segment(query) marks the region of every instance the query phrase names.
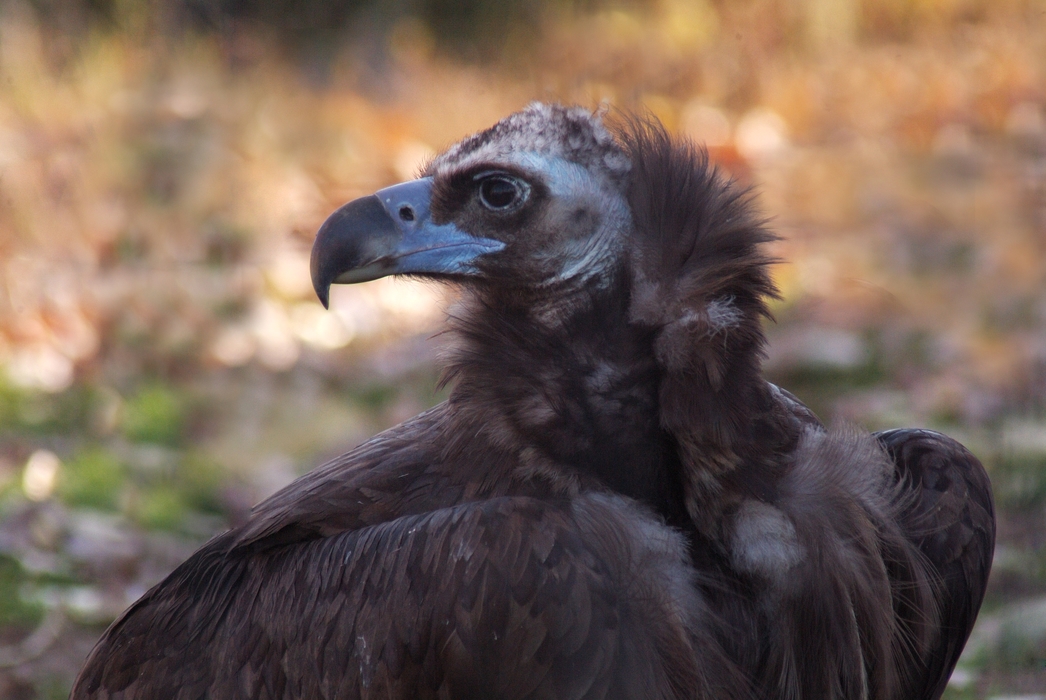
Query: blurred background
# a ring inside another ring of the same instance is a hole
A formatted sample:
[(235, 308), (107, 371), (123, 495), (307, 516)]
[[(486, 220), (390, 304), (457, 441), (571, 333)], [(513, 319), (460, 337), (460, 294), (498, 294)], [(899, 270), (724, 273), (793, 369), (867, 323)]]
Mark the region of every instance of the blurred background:
[(330, 313), (316, 302), (307, 274), (310, 243), (324, 217), (343, 202), (408, 177), (435, 151), (536, 99), (650, 110), (672, 130), (703, 142), (730, 175), (759, 189), (759, 204), (782, 236), (775, 276), (785, 298), (775, 306), (767, 372), (829, 420), (847, 420), (867, 427), (928, 426), (947, 431), (969, 445), (991, 471), (1000, 513), (1000, 538), (987, 603), (949, 692), (950, 699), (1046, 694), (1046, 0), (393, 0), (0, 0), (0, 698), (63, 698), (94, 640), (114, 617), (210, 536), (245, 519), (252, 504), (332, 456), (437, 402), (438, 331), (451, 290), (391, 279), (335, 290)]

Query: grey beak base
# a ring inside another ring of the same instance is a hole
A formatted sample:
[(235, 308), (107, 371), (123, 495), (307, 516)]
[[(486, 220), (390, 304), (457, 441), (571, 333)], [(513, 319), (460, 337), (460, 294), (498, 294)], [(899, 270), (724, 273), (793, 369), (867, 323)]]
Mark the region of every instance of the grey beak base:
[(472, 262), (484, 255), (502, 250), (506, 245), (500, 241), (473, 236), (450, 224), (435, 225), (430, 217), (431, 178), (423, 178), (383, 189), (372, 195), (352, 201), (335, 211), (321, 226), (314, 243), (311, 256), (311, 275), (315, 291), (325, 307), (329, 305), (329, 288), (331, 284), (364, 282), (393, 274), (413, 274), (437, 276), (465, 276), (476, 273)]

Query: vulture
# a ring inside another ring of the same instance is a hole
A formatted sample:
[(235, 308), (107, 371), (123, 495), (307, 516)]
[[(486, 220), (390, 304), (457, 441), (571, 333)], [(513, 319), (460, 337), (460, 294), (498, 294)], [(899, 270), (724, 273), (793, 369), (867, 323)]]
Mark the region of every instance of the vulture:
[(445, 150), (414, 179), (346, 204), (327, 219), (317, 235), (311, 259), (312, 283), (326, 306), (330, 285), (401, 275), (453, 282), (462, 295), (448, 315), (453, 344), (445, 365), (449, 399), (300, 478), (256, 507), (248, 521), (210, 541), (115, 620), (91, 652), (72, 690), (72, 698), (198, 699), (373, 698), (842, 700), (934, 699), (941, 696), (981, 606), (994, 548), (995, 520), (990, 484), (981, 463), (959, 443), (930, 429), (900, 429), (871, 434), (847, 427), (827, 427), (797, 399), (760, 375), (769, 300), (776, 296), (767, 244), (773, 239), (746, 191), (718, 173), (700, 147), (672, 136), (653, 117), (593, 114), (582, 108), (536, 103)]

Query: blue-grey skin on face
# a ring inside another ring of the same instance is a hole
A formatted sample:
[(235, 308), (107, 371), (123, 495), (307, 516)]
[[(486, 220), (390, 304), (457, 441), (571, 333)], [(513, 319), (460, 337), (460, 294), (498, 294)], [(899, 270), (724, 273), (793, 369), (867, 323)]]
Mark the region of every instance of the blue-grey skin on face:
[(318, 232), (311, 255), (311, 274), (315, 290), (324, 306), (329, 306), (329, 286), (334, 283), (355, 283), (368, 281), (395, 274), (435, 274), (465, 277), (475, 271), (471, 263), (483, 255), (503, 250), (504, 242), (469, 235), (450, 223), (438, 225), (432, 222), (430, 212), (432, 177), (426, 177), (386, 188), (342, 206), (327, 219)]
[[(322, 225), (313, 248), (311, 267), (315, 291), (326, 306), (330, 284), (363, 282), (389, 275), (406, 274), (459, 279), (493, 277), (518, 287), (548, 290), (552, 300), (565, 299), (571, 289), (581, 289), (594, 277), (599, 279), (618, 256), (632, 224), (625, 193), (630, 162), (596, 115), (580, 110), (536, 104), (455, 145), (433, 160), (419, 180), (395, 185), (341, 207)], [(434, 222), (432, 208), (439, 212)]]

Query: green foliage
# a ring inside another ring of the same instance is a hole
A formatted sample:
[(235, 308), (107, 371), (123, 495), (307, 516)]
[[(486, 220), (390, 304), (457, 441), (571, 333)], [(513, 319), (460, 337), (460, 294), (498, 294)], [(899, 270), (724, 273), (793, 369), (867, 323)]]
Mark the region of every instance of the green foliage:
[(42, 608), (39, 604), (31, 603), (24, 601), (19, 592), (28, 579), (18, 560), (7, 555), (0, 554), (0, 626), (12, 625), (23, 626), (31, 626), (36, 624), (42, 616)]
[(1046, 503), (1046, 454), (1020, 454), (1010, 453), (1002, 456), (993, 466), (991, 477), (997, 506), (1001, 509), (1025, 510), (1040, 507)]
[(859, 390), (876, 386), (884, 382), (886, 375), (878, 362), (872, 360), (852, 367), (841, 367), (810, 365), (799, 365), (768, 374), (770, 381), (788, 389), (810, 407), (816, 414), (825, 419), (831, 416), (836, 401)]
[(178, 454), (170, 468), (156, 471), (139, 471), (134, 473), (126, 505), (127, 516), (147, 529), (177, 531), (181, 529), (187, 516), (193, 513), (223, 514), (221, 490), (227, 479), (225, 469), (199, 453), (190, 453), (186, 455)]
[(18, 420), (20, 401), (22, 397), (20, 393), (10, 386), (0, 376), (0, 427), (8, 428), (14, 426)]
[(90, 507), (102, 510), (114, 511), (118, 509), (127, 473), (126, 467), (115, 455), (101, 447), (93, 447), (85, 450), (63, 468), (59, 485), (59, 496), (70, 505)]
[(90, 422), (96, 400), (95, 392), (89, 386), (77, 384), (62, 393), (52, 394), (23, 390), (6, 383), (0, 373), (0, 434), (6, 430), (24, 431), (35, 434), (80, 432), (86, 429)]
[(394, 385), (383, 383), (378, 384), (373, 384), (360, 389), (353, 397), (354, 401), (369, 411), (378, 412), (384, 409), (388, 406), (395, 400), (399, 393), (399, 387)]
[(38, 697), (41, 700), (67, 700), (71, 691), (71, 684), (67, 679), (57, 676), (48, 676), (41, 680), (38, 689)]
[(1017, 629), (1011, 626), (1004, 626), (998, 645), (993, 651), (990, 664), (1000, 667), (1023, 668), (1037, 668), (1046, 670), (1044, 663), (1046, 659), (1046, 637), (1029, 635), (1026, 630)]
[(200, 454), (192, 453), (186, 455), (179, 467), (173, 481), (177, 486), (181, 498), (188, 508), (221, 515), (223, 509), (219, 494), (228, 477), (224, 468), (220, 465)]
[(186, 514), (190, 510), (188, 505), (180, 492), (169, 484), (161, 484), (153, 487), (139, 494), (134, 510), (133, 516), (138, 523), (149, 529), (174, 530), (181, 524)]
[(123, 431), (127, 438), (136, 442), (144, 442), (172, 446), (178, 444), (182, 440), (185, 423), (185, 409), (184, 400), (171, 389), (154, 383), (143, 388), (125, 403), (122, 425)]
[(980, 697), (975, 685), (972, 684), (962, 689), (958, 689), (951, 686), (947, 687), (944, 693), (941, 697), (941, 700), (975, 700)]

